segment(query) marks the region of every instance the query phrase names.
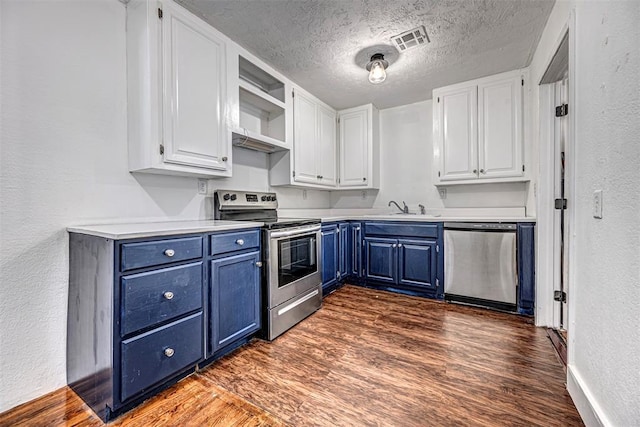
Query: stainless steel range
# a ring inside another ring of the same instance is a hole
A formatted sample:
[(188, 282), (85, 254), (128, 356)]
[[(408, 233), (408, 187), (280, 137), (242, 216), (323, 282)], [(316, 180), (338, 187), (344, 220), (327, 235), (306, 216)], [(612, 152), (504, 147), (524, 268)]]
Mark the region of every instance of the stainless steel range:
[(277, 218), (277, 194), (224, 190), (219, 190), (214, 195), (214, 219), (264, 222), (262, 233), (262, 246), (263, 272), (263, 287), (264, 291), (263, 314), (264, 335), (266, 339), (272, 340), (320, 308), (322, 303), (320, 219)]

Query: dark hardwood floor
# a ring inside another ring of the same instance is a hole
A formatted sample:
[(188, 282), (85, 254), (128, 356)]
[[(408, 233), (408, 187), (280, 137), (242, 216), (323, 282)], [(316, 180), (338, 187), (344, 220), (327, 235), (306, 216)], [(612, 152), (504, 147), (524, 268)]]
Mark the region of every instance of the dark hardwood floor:
[[(272, 343), (257, 340), (177, 384), (110, 424), (126, 426), (194, 425), (225, 426), (446, 426), (450, 425), (505, 426), (579, 426), (583, 424), (564, 386), (565, 374), (544, 329), (534, 327), (529, 319), (521, 317), (351, 286), (346, 286), (326, 298), (322, 309)], [(0, 415), (0, 425), (102, 425), (72, 391), (65, 388)]]

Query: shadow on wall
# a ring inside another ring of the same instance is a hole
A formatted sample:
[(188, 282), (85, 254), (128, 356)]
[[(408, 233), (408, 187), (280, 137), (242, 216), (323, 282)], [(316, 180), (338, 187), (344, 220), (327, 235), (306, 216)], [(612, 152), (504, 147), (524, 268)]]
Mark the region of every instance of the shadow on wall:
[(187, 206), (191, 205), (198, 198), (202, 199), (199, 218), (205, 218), (205, 212), (204, 197), (197, 194), (197, 179), (190, 177), (172, 176), (156, 174), (132, 173), (132, 175), (151, 199), (167, 217), (178, 217), (183, 216)]

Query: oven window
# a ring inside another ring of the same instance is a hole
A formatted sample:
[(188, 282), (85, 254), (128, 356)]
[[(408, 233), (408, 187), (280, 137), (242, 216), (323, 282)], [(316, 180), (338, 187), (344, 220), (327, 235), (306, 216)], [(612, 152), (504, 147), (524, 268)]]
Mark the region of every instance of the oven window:
[(278, 287), (283, 287), (299, 279), (317, 271), (316, 234), (310, 234), (308, 235), (300, 236), (284, 239), (278, 241)]

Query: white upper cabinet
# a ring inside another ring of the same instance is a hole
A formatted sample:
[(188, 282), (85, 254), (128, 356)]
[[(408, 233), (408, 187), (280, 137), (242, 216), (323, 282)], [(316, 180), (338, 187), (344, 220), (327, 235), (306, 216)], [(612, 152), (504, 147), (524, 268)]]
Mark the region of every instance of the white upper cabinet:
[(226, 121), (227, 95), (226, 47), (224, 37), (209, 25), (171, 1), (155, 2), (132, 0), (127, 5), (127, 39), (129, 126), (129, 165), (131, 171), (206, 176), (231, 176), (230, 150), (231, 140)]
[(523, 96), (524, 84), (527, 79), (526, 71), (519, 70), (433, 90), (434, 150), (434, 180), (437, 185), (469, 183), (523, 181), (528, 180), (525, 174), (523, 139)]
[(378, 110), (371, 104), (344, 110), (338, 112), (339, 122), (339, 178), (338, 183), (339, 187), (344, 189), (353, 188), (377, 188), (379, 171), (378, 162), (379, 145), (378, 126)]
[(291, 93), (293, 100), (293, 151), (275, 152), (270, 155), (270, 184), (274, 186), (282, 185), (326, 189), (334, 189), (337, 183), (336, 139), (337, 135), (336, 127), (337, 117), (334, 110), (297, 86)]

